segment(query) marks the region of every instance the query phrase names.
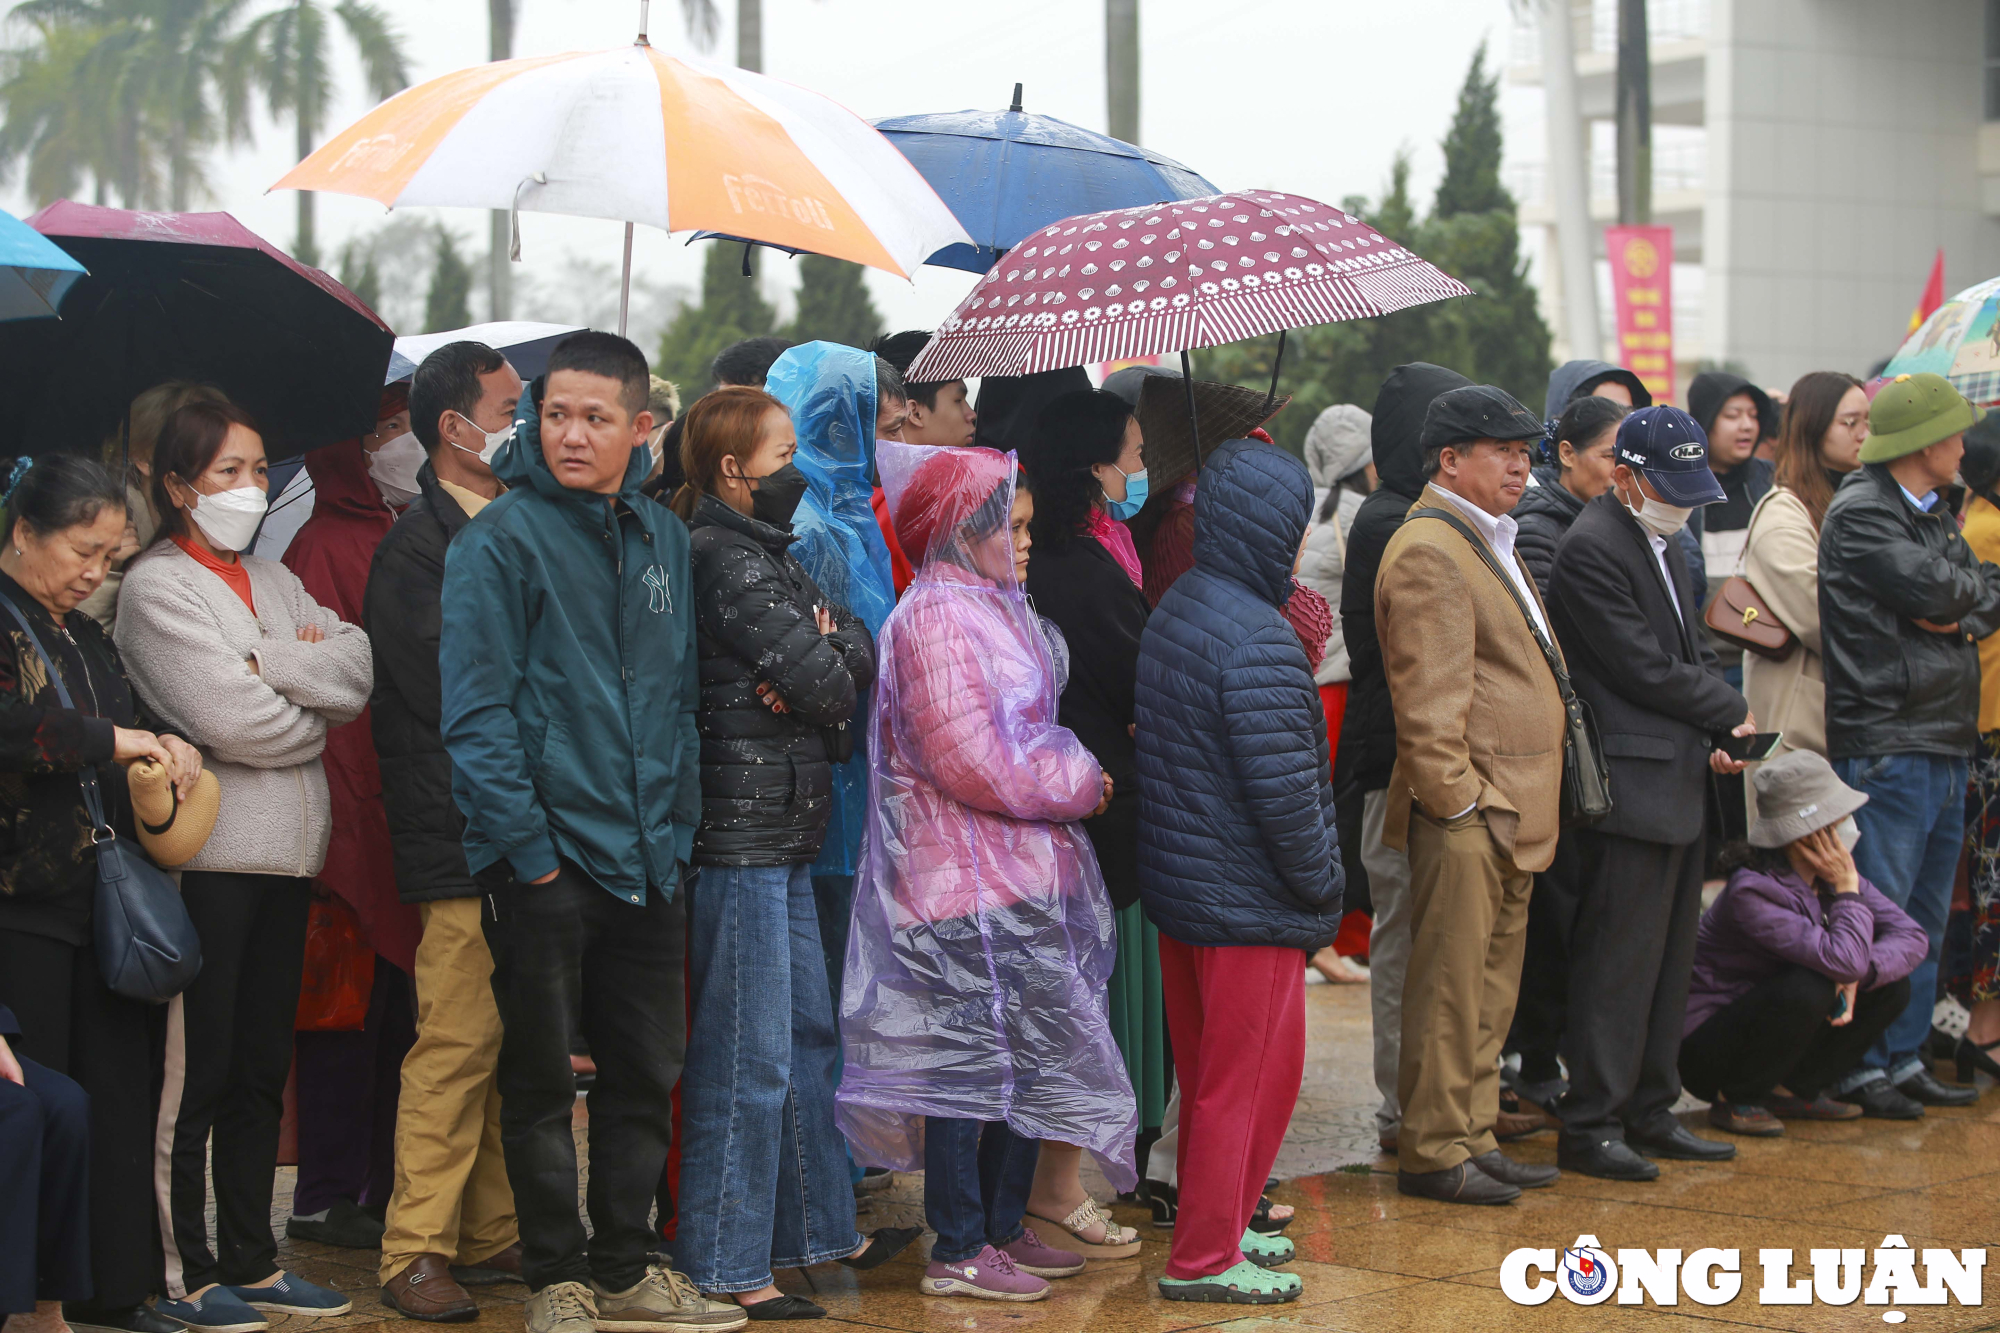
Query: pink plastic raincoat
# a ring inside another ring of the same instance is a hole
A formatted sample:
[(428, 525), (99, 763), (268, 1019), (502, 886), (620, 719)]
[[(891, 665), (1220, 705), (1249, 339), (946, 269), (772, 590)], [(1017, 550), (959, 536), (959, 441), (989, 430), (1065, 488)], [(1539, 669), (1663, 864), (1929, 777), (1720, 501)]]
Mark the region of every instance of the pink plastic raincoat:
[(1004, 1122), (1019, 1135), (1091, 1148), (1120, 1190), (1133, 1188), (1136, 1112), (1128, 1075), (1108, 1028), (1106, 986), (1116, 953), (1112, 911), (1088, 840), (1077, 823), (1102, 799), (1101, 767), (1073, 733), (1057, 724), (1054, 671), (1033, 612), (1015, 579), (1008, 519), (1014, 495), (1014, 457), (983, 449), (939, 449), (882, 443), (877, 460), (899, 537), (919, 572), (879, 635), (881, 672), (870, 722), (871, 785), (866, 843), (857, 876), (841, 1013), (845, 1068), (838, 1094), (838, 1117), (859, 1159), (905, 1171), (922, 1164), (922, 1116)]

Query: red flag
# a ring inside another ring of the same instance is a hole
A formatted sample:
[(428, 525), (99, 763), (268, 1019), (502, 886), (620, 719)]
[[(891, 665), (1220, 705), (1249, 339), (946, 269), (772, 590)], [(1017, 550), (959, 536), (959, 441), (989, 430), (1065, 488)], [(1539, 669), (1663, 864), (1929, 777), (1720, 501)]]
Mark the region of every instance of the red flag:
[(1920, 299), (1912, 314), (1906, 335), (1915, 333), (1927, 318), (1941, 306), (1944, 300), (1944, 252), (1939, 248), (1936, 252), (1930, 274)]

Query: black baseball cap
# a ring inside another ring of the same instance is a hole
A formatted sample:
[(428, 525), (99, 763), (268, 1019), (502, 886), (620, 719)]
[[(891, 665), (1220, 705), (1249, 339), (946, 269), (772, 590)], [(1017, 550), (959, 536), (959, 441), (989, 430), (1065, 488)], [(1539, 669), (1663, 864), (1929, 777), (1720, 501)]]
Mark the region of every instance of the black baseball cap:
[(1482, 439), (1507, 440), (1540, 439), (1545, 431), (1544, 423), (1504, 390), (1490, 385), (1469, 385), (1444, 392), (1430, 402), (1420, 435), (1420, 449), (1426, 450)]
[(1703, 429), (1688, 413), (1671, 406), (1659, 405), (1636, 409), (1623, 419), (1616, 434), (1615, 460), (1640, 472), (1666, 503), (1683, 508), (1693, 508), (1724, 501), (1725, 494), (1708, 463), (1708, 439)]

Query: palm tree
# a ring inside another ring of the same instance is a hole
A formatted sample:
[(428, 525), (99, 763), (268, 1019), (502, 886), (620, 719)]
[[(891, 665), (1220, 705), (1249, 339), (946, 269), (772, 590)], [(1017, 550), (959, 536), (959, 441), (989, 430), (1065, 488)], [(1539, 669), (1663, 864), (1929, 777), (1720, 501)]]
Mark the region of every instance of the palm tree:
[(7, 73), (0, 97), (6, 116), (0, 131), (0, 158), (27, 157), (30, 190), (72, 193), (87, 174), (101, 200), (115, 187), (126, 206), (186, 209), (204, 185), (204, 154), (219, 138), (241, 139), (248, 121), (219, 113), (216, 101), (228, 40), (249, 0), (30, 0), (16, 7), (10, 18), (32, 26), (41, 42), (6, 53)]
[[(378, 102), (408, 85), (408, 59), (401, 41), (381, 9), (365, 0), (287, 0), (283, 7), (255, 19), (230, 44), (227, 55), (226, 108), (232, 118), (246, 110), (253, 90), (262, 90), (271, 113), (294, 117), (297, 153), (301, 160), (314, 151), (334, 89), (329, 44), (335, 18), (359, 53), (367, 92)], [(295, 256), (306, 264), (317, 264), (313, 192), (299, 191)]]

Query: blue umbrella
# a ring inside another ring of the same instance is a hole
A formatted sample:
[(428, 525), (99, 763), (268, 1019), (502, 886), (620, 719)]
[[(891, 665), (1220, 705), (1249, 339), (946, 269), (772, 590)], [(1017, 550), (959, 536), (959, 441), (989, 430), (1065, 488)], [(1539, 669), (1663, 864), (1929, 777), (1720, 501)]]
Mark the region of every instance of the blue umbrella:
[(0, 210), (0, 322), (53, 317), (72, 284), (87, 272), (83, 265), (48, 238), (11, 214)]
[(1023, 113), (1017, 83), (1012, 108), (1003, 112), (971, 110), (887, 118), (872, 123), (915, 164), (977, 243), (951, 245), (929, 257), (927, 264), (977, 272), (988, 272), (1003, 253), (1031, 233), (1061, 219), (1082, 214), (1216, 194), (1218, 188), (1185, 166), (1151, 151), (1048, 116)]

